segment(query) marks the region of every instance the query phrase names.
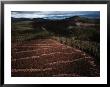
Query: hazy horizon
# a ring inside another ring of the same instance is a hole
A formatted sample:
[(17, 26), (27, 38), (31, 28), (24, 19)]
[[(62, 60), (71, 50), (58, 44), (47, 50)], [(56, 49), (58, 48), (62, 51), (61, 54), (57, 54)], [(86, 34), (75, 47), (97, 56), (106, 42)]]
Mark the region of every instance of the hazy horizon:
[(52, 19), (62, 19), (74, 16), (83, 16), (81, 17), (85, 16), (83, 17), (96, 18), (100, 18), (100, 11), (12, 11), (11, 13), (11, 17), (18, 18), (37, 18)]

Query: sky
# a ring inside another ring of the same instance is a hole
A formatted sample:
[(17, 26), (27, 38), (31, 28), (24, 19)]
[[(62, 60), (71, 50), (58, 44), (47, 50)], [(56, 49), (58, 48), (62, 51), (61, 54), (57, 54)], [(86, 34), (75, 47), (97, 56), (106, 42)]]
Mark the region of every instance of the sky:
[(98, 11), (12, 11), (11, 13), (11, 17), (18, 18), (38, 18), (53, 19), (62, 19), (74, 16), (84, 16), (93, 17), (100, 18), (100, 12)]

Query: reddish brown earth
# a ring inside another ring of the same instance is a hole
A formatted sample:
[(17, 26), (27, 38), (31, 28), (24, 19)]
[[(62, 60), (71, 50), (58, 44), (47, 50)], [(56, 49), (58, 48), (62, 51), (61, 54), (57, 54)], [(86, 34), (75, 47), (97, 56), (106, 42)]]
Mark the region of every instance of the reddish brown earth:
[(99, 71), (99, 70), (96, 66), (92, 57), (91, 57), (85, 53), (79, 50), (66, 45), (60, 43), (54, 40), (50, 39), (38, 39), (36, 40), (26, 41), (19, 43), (12, 43), (12, 52), (11, 65), (12, 67), (11, 72), (12, 76), (21, 77), (21, 76), (32, 77), (34, 76), (39, 77), (64, 77), (62, 76), (69, 77), (90, 76), (100, 76)]

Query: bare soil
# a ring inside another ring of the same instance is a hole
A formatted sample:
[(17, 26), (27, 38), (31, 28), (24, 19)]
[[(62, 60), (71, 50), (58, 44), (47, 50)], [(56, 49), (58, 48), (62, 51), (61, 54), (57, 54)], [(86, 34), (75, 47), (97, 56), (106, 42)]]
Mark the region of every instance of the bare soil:
[(94, 62), (94, 58), (85, 53), (78, 49), (62, 44), (54, 40), (50, 39), (36, 39), (38, 40), (33, 40), (16, 43), (12, 43), (11, 64), (11, 75), (15, 77), (95, 77), (100, 76), (100, 70), (99, 70)]

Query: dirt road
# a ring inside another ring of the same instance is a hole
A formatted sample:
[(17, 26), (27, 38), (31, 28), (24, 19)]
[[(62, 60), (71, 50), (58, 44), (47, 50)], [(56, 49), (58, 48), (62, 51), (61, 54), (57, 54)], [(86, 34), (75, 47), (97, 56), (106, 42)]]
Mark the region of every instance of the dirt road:
[(16, 76), (18, 77), (23, 76), (30, 77), (34, 76), (39, 77), (60, 77), (64, 76), (69, 77), (74, 76), (72, 77), (85, 76), (99, 76), (99, 70), (97, 69), (95, 64), (93, 58), (88, 55), (85, 53), (77, 49), (73, 48), (69, 46), (67, 46), (56, 41), (51, 39), (39, 39), (35, 40), (27, 41), (17, 44), (16, 43), (12, 44), (12, 50), (11, 67), (11, 72), (12, 76)]

